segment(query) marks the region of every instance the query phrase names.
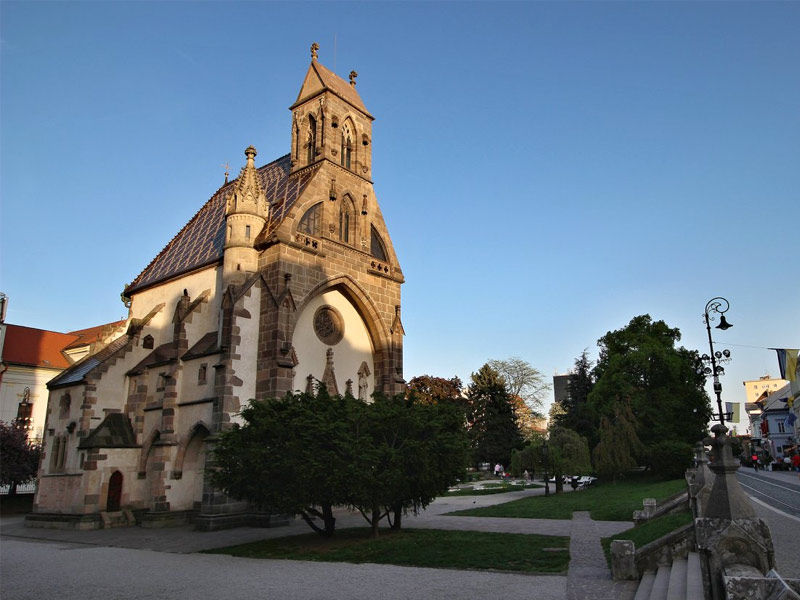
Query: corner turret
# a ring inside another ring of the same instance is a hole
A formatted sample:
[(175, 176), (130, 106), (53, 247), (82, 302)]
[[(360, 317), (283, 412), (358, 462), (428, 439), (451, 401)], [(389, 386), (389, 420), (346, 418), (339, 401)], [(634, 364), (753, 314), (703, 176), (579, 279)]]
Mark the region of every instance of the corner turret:
[(256, 272), (258, 268), (258, 252), (254, 247), (255, 240), (263, 228), (269, 216), (269, 205), (254, 162), (257, 151), (252, 145), (245, 150), (247, 161), (234, 185), (232, 193), (228, 197), (226, 207), (226, 233), (223, 262), (223, 277), (229, 283), (241, 283), (248, 273)]

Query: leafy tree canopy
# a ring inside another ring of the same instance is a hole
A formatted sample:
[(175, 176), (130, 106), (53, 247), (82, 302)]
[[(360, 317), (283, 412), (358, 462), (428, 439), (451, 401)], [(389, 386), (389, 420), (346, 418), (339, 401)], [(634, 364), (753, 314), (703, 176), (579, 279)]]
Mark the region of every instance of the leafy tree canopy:
[(29, 481), (36, 476), (40, 455), (40, 446), (29, 442), (25, 430), (12, 424), (0, 421), (0, 485), (9, 485), (11, 494), (15, 493), (17, 484)]
[(399, 528), (401, 514), (420, 510), (464, 474), (467, 447), (463, 409), (454, 403), (422, 404), (409, 401), (401, 395), (391, 399), (376, 395), (374, 402), (368, 404), (350, 396), (330, 396), (322, 385), (316, 394), (291, 394), (279, 399), (253, 401), (241, 412), (245, 424), (220, 434), (209, 470), (212, 485), (236, 498), (249, 501), (263, 510), (298, 515), (320, 534), (330, 536), (335, 532), (334, 507), (345, 505), (358, 508), (377, 532), (378, 522), (392, 511), (395, 516), (394, 525)]
[[(703, 437), (711, 412), (708, 397), (704, 389), (705, 380), (697, 352), (674, 346), (681, 339), (678, 328), (671, 328), (663, 321), (653, 321), (648, 314), (634, 317), (626, 327), (606, 334), (599, 340), (600, 358), (594, 369), (595, 384), (588, 396), (589, 407), (601, 424), (595, 439), (607, 442), (620, 425), (620, 415), (628, 415), (622, 404), (628, 403), (635, 433), (645, 446), (640, 456), (645, 459), (657, 443), (672, 440), (692, 444)], [(606, 454), (613, 450), (604, 446)]]
[(456, 376), (449, 379), (427, 375), (413, 377), (407, 384), (407, 395), (414, 398), (415, 401), (427, 404), (437, 403), (443, 401), (455, 401), (462, 400), (462, 391), (463, 385), (461, 380)]

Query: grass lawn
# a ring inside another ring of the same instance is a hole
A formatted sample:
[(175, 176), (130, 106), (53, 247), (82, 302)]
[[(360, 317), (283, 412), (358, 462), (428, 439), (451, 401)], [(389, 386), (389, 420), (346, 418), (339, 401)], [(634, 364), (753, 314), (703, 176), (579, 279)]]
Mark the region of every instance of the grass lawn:
[(610, 567), (610, 545), (612, 540), (617, 539), (633, 541), (637, 549), (679, 528), (692, 522), (693, 518), (690, 510), (664, 515), (641, 524), (615, 535), (601, 540), (606, 559)]
[(448, 514), (465, 516), (571, 519), (573, 511), (589, 511), (593, 520), (631, 521), (633, 511), (642, 508), (642, 500), (647, 497), (663, 499), (685, 489), (687, 483), (682, 479), (659, 481), (640, 476), (615, 483), (602, 483), (584, 490), (556, 495), (530, 497), (492, 506), (458, 511)]
[(387, 564), (435, 568), (480, 569), (550, 574), (565, 573), (569, 562), (569, 537), (423, 529), (406, 529), (396, 532), (382, 529), (378, 539), (372, 539), (368, 527), (337, 530), (332, 538), (326, 539), (315, 533), (273, 539), (215, 550), (206, 552), (253, 558), (289, 559), (313, 561)]
[(484, 489), (480, 489), (476, 490), (471, 487), (467, 487), (461, 488), (456, 491), (447, 492), (442, 496), (466, 496), (489, 495), (534, 488), (543, 487), (542, 485), (536, 484), (517, 485), (511, 484), (484, 484)]

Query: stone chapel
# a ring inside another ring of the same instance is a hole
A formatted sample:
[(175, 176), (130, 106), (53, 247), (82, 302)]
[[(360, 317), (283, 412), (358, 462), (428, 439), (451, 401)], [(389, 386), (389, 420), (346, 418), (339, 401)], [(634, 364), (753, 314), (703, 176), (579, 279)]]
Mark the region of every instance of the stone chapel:
[(391, 394), (403, 390), (403, 334), (400, 291), (404, 278), (374, 192), (372, 177), (372, 117), (356, 90), (355, 71), (346, 82), (318, 62), (318, 44), (311, 46), (311, 61), (291, 112), (290, 153), (257, 167), (255, 147), (245, 149), (246, 161), (238, 177), (220, 187), (122, 293), (129, 311), (124, 334), (50, 380), (42, 462), (33, 511), (26, 520), (30, 526), (90, 528), (109, 526), (115, 518), (148, 526), (192, 521), (201, 529), (213, 529), (269, 519), (212, 489), (204, 479), (204, 463), (217, 433), (231, 426), (248, 400), (280, 396), (290, 391), (311, 389), (321, 380), (332, 393), (351, 393), (366, 400), (375, 390)]

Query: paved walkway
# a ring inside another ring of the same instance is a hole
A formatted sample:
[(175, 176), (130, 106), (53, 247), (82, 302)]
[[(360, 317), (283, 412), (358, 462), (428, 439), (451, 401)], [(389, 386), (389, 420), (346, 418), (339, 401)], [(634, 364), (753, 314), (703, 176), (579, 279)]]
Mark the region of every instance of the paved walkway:
[[(193, 554), (198, 551), (311, 531), (300, 519), (287, 526), (270, 529), (245, 527), (213, 532), (199, 532), (187, 526), (164, 529), (124, 528), (88, 531), (25, 528), (22, 516), (0, 519), (3, 599), (14, 600), (51, 594), (64, 585), (78, 589), (92, 583), (92, 574), (80, 575), (82, 562), (103, 562), (106, 576), (100, 588), (107, 597), (124, 598), (164, 597), (186, 592), (188, 585), (212, 591), (230, 579), (244, 580), (219, 592), (230, 598), (249, 597), (257, 590), (259, 597), (301, 598), (461, 599), (466, 595), (477, 598), (560, 600), (606, 599), (627, 600), (634, 595), (626, 593), (631, 584), (618, 585), (611, 581), (599, 539), (631, 527), (630, 522), (594, 522), (584, 513), (576, 513), (572, 520), (526, 519), (444, 516), (447, 512), (505, 502), (521, 497), (544, 494), (541, 488), (486, 496), (445, 497), (437, 500), (418, 516), (405, 516), (403, 527), (450, 529), (571, 536), (571, 559), (568, 576), (542, 576), (507, 573), (414, 568), (383, 565), (354, 565), (292, 561), (255, 560)], [(60, 564), (61, 577), (30, 581), (30, 564)], [(346, 511), (337, 511), (337, 527), (364, 526), (362, 516)], [(217, 581), (220, 569), (231, 570), (222, 583)], [(168, 558), (163, 552), (182, 555)], [(139, 573), (131, 582), (128, 573)], [(179, 570), (182, 577), (171, 576)], [(83, 594), (87, 600), (96, 596)]]
[(611, 527), (609, 522), (597, 522), (592, 520), (588, 511), (575, 511), (571, 522), (570, 545), (570, 563), (568, 573), (567, 600), (628, 600), (634, 597), (639, 582), (623, 581), (613, 581), (603, 552), (600, 539), (631, 527), (633, 523), (625, 523), (623, 528)]

